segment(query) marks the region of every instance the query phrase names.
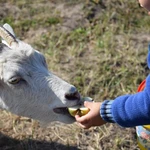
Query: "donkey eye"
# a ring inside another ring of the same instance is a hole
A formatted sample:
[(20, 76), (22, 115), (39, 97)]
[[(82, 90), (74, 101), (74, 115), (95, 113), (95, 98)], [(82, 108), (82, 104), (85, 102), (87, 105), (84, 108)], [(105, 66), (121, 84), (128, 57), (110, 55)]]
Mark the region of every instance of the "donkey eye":
[(10, 84), (16, 84), (20, 82), (21, 80), (21, 78), (19, 77), (13, 77), (15, 78), (11, 78), (9, 81)]

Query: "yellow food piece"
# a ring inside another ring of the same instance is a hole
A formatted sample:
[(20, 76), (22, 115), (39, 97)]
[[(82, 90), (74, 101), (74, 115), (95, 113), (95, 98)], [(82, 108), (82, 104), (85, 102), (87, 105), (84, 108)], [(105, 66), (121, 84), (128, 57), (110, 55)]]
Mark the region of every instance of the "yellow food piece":
[[(83, 116), (87, 114), (90, 110), (82, 105), (77, 105), (79, 106), (69, 107), (68, 110), (70, 114), (70, 115), (74, 117), (76, 115)], [(92, 98), (88, 97), (83, 97), (81, 101), (84, 103), (84, 101), (88, 101), (92, 102), (93, 101)]]
[(72, 107), (68, 108), (68, 110), (70, 114), (70, 115), (74, 117), (76, 115), (82, 116), (88, 113), (89, 111), (89, 109), (85, 107), (78, 108), (76, 107)]
[(80, 108), (80, 110), (81, 116), (85, 115), (91, 110), (87, 109), (89, 108), (84, 107)]
[(78, 107), (70, 107), (69, 109), (68, 107), (68, 112), (69, 110), (70, 115), (74, 117), (77, 113), (78, 111)]
[(150, 125), (144, 125), (145, 128), (149, 130), (150, 130)]

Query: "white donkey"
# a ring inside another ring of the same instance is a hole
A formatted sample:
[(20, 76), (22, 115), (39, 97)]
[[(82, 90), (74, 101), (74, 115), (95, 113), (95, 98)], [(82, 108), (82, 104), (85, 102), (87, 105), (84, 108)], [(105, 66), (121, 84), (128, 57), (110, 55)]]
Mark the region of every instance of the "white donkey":
[(68, 107), (74, 106), (80, 103), (80, 95), (77, 90), (74, 86), (69, 84), (63, 80), (53, 74), (48, 70), (46, 62), (44, 57), (41, 53), (34, 49), (29, 45), (17, 39), (10, 25), (6, 24), (0, 27), (0, 35), (2, 38), (2, 43), (0, 43), (0, 108), (5, 109), (13, 113), (21, 116), (25, 116), (33, 119), (38, 120), (41, 122), (48, 123), (54, 121), (58, 121), (66, 123), (71, 123), (75, 121), (74, 118), (69, 115), (67, 108)]

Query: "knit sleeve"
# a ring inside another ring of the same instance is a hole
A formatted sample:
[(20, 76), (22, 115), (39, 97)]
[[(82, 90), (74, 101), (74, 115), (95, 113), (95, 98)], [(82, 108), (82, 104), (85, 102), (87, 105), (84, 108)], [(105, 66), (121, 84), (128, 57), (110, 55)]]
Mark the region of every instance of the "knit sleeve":
[(115, 122), (112, 114), (112, 103), (115, 101), (111, 100), (105, 100), (102, 104), (100, 110), (100, 114), (103, 120), (107, 122), (114, 123)]
[[(101, 106), (100, 110), (100, 114), (103, 119), (108, 122), (114, 122), (124, 127), (132, 127), (140, 125), (146, 125), (150, 124), (150, 75), (149, 75), (146, 80), (146, 84), (144, 90), (135, 94), (119, 96), (114, 100), (109, 101), (109, 100), (104, 101)], [(150, 69), (150, 46), (149, 44), (148, 50), (148, 54), (147, 61), (149, 69)]]
[[(106, 120), (107, 120), (107, 118), (109, 123), (111, 119), (112, 120), (121, 126), (126, 127), (132, 127), (140, 125), (145, 125), (150, 124), (150, 76), (148, 76), (146, 80), (146, 86), (144, 90), (135, 94), (127, 95), (120, 96), (115, 99), (112, 103), (109, 109), (108, 107), (105, 111), (106, 112), (111, 112), (110, 114), (108, 113), (102, 113), (102, 110), (101, 112), (101, 114), (102, 118)], [(102, 109), (105, 104), (105, 102), (102, 106), (101, 111)], [(106, 117), (109, 116), (105, 114), (109, 114), (110, 117)], [(110, 110), (108, 111), (107, 109), (108, 109)], [(104, 107), (106, 108), (106, 106)], [(106, 115), (103, 115), (104, 114)]]

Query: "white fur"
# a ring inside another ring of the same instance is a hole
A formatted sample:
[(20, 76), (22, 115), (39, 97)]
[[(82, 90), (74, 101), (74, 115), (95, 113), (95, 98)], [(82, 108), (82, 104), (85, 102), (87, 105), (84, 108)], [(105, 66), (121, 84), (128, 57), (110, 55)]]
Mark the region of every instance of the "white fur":
[[(47, 64), (45, 63), (45, 59), (43, 55), (39, 52), (35, 50), (29, 45), (17, 39), (18, 44), (12, 47), (8, 45), (6, 41), (3, 41), (5, 45), (0, 53), (0, 77), (1, 75), (0, 82), (0, 108), (5, 109), (9, 111), (18, 115), (23, 116), (29, 117), (40, 121), (41, 122), (48, 123), (54, 121), (60, 121), (66, 123), (72, 123), (74, 120), (70, 117), (66, 115), (54, 113), (53, 109), (57, 107), (66, 107), (73, 106), (79, 103), (79, 99), (69, 100), (65, 98), (65, 94), (76, 90), (74, 86), (69, 84), (63, 80), (56, 76), (47, 69)], [(18, 77), (22, 79), (18, 84), (10, 84), (10, 79)], [(8, 24), (3, 26), (15, 36), (12, 28)]]

